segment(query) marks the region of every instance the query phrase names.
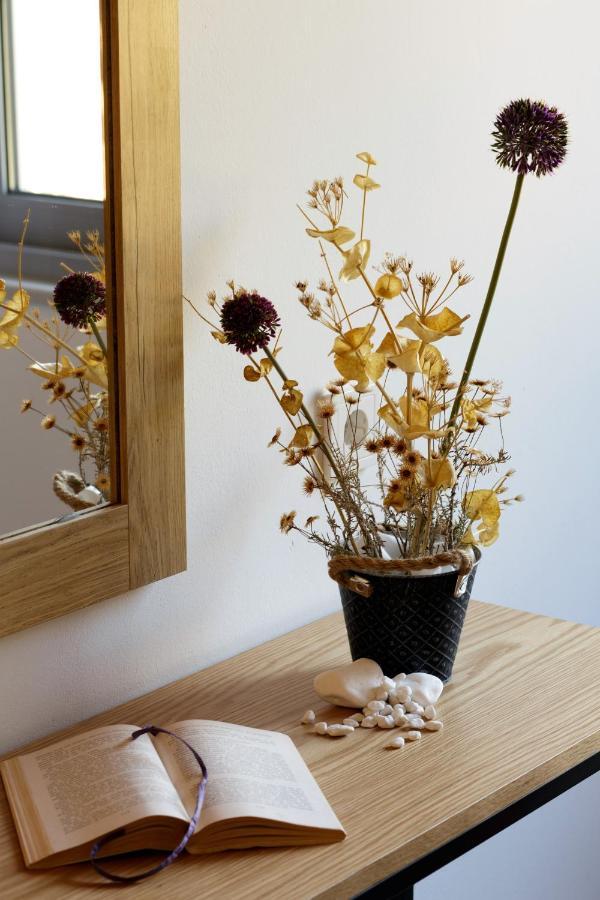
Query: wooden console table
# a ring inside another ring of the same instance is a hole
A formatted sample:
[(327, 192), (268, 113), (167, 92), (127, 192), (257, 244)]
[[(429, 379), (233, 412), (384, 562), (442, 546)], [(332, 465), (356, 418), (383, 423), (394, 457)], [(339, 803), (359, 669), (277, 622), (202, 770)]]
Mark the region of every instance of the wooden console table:
[[(269, 897), (291, 900), (314, 898), (352, 898), (368, 890), (371, 897), (411, 897), (414, 883), (599, 769), (600, 754), (600, 630), (488, 604), (471, 602), (454, 675), (438, 705), (446, 725), (442, 733), (425, 734), (422, 740), (396, 751), (383, 751), (389, 732), (362, 729), (356, 734), (336, 740), (313, 735), (297, 722), (307, 707), (326, 711), (311, 690), (315, 673), (350, 660), (341, 614), (334, 614), (20, 750), (33, 749), (93, 727), (120, 722), (157, 723), (194, 717), (211, 718), (286, 732), (293, 738), (347, 831), (347, 840), (333, 846), (229, 852), (202, 858), (183, 858), (158, 876), (125, 889), (128, 898), (226, 898), (232, 900)], [(0, 790), (0, 886), (3, 899), (84, 900), (115, 892), (85, 864), (40, 872), (25, 870), (5, 795)]]

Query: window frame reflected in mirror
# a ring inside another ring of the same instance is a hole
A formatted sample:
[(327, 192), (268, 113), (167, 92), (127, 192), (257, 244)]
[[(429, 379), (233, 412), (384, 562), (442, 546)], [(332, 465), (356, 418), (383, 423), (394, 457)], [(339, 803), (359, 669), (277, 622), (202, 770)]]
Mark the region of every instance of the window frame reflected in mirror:
[(13, 66), (11, 36), (11, 4), (15, 0), (0, 0), (0, 271), (5, 271), (7, 260), (13, 261), (15, 248), (25, 216), (31, 209), (31, 218), (28, 239), (28, 276), (37, 281), (51, 281), (54, 274), (55, 263), (51, 251), (61, 251), (67, 260), (76, 260), (77, 256), (67, 235), (76, 220), (81, 231), (94, 230), (102, 231), (104, 218), (103, 203), (89, 200), (28, 193), (18, 189), (16, 173), (14, 125), (14, 93), (12, 83)]
[(109, 306), (109, 360), (113, 383), (111, 394), (111, 434), (113, 438), (113, 503), (108, 507), (71, 516), (15, 535), (0, 537), (0, 636), (182, 571), (186, 567), (183, 402), (183, 341), (182, 337), (177, 0), (101, 0), (105, 105), (107, 197), (104, 207), (104, 234), (107, 253), (107, 289), (113, 301)]

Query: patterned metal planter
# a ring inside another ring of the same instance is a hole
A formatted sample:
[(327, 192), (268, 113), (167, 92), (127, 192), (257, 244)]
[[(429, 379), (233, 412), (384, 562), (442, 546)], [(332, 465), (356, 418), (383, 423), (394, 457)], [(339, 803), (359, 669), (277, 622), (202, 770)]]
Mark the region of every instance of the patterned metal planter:
[(451, 675), (480, 555), (478, 552), (477, 561), (467, 578), (463, 593), (458, 597), (454, 597), (457, 581), (457, 572), (416, 576), (396, 574), (367, 576), (373, 592), (369, 597), (361, 596), (348, 588), (340, 585), (341, 598), (352, 658), (366, 657), (376, 661), (387, 676), (393, 677), (402, 672), (408, 673), (419, 671), (431, 673), (446, 681)]

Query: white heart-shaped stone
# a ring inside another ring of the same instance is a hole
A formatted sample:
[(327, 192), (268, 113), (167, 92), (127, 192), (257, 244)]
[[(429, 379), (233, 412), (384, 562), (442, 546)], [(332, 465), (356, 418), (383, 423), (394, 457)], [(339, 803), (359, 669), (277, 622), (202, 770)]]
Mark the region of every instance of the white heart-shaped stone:
[(363, 708), (372, 698), (374, 690), (383, 684), (384, 676), (380, 666), (375, 662), (366, 658), (361, 658), (345, 666), (318, 674), (315, 678), (313, 683), (314, 689), (321, 698), (332, 704), (344, 707)]
[(412, 701), (419, 703), (424, 707), (437, 702), (443, 690), (443, 683), (438, 677), (428, 673), (418, 672), (406, 675), (404, 678), (397, 678), (396, 683), (397, 687), (404, 686), (410, 687), (412, 691)]

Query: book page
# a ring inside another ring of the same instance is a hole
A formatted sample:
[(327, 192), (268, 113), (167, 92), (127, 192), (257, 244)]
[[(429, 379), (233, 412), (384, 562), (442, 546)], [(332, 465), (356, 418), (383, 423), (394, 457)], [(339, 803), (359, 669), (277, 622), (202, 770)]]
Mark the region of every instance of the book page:
[[(208, 771), (208, 786), (197, 832), (213, 822), (236, 817), (258, 817), (305, 827), (343, 829), (290, 738), (283, 734), (225, 723), (205, 720), (191, 720), (168, 725), (168, 729), (184, 739), (202, 756)], [(160, 734), (155, 743), (173, 783), (177, 789), (189, 814), (194, 808), (200, 776), (199, 767), (189, 750), (178, 741)]]
[(46, 855), (74, 847), (147, 816), (169, 816), (187, 821), (187, 814), (148, 735), (144, 735), (132, 742), (131, 735), (139, 726), (117, 725), (97, 729), (17, 758), (19, 780), (25, 784), (47, 844)]

